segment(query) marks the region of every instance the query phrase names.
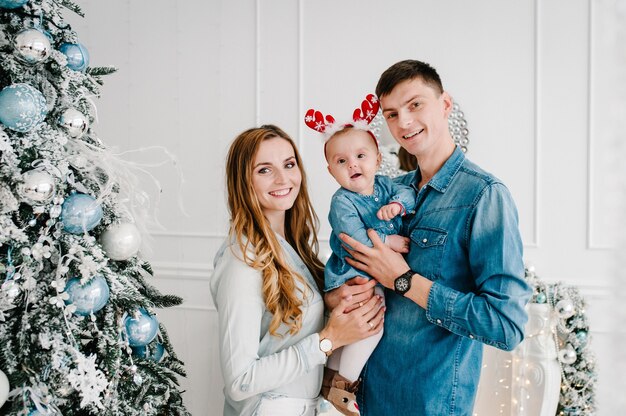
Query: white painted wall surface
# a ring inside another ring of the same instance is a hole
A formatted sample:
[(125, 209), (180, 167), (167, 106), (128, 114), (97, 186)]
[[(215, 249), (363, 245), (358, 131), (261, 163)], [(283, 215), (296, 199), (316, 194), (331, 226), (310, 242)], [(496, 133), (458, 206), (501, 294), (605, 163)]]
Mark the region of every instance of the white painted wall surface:
[[(613, 165), (617, 163), (620, 130), (614, 126), (622, 87), (625, 59), (616, 41), (626, 9), (620, 0), (432, 1), (420, 0), (228, 0), (80, 0), (87, 18), (68, 18), (91, 53), (92, 66), (116, 65), (120, 72), (107, 78), (98, 105), (99, 123), (94, 127), (104, 141), (122, 151), (155, 145), (164, 146), (177, 156), (185, 181), (182, 186), (172, 165), (153, 170), (164, 189), (158, 210), (164, 229), (154, 229), (151, 254), (158, 288), (184, 297), (184, 305), (159, 313), (160, 320), (166, 324), (180, 357), (187, 363), (188, 378), (182, 381), (187, 405), (194, 415), (221, 415), (222, 399), (215, 312), (208, 289), (214, 255), (226, 233), (228, 217), (224, 195), (224, 158), (230, 141), (245, 128), (266, 123), (277, 123), (295, 138), (304, 157), (316, 211), (322, 221), (320, 236), (327, 251), (329, 198), (337, 187), (326, 171), (320, 140), (301, 123), (304, 112), (311, 106), (347, 118), (366, 93), (373, 91), (380, 73), (395, 61), (411, 58), (423, 60), (437, 67), (446, 88), (460, 104), (469, 123), (470, 141), (468, 157), (504, 180), (518, 203), (526, 259), (545, 281), (562, 281), (579, 286), (589, 303), (594, 348), (600, 357), (599, 415), (609, 415), (619, 402), (611, 388), (621, 377), (610, 354), (619, 329), (611, 301), (617, 279), (612, 237), (617, 224), (611, 208), (620, 182)], [(131, 156), (133, 160), (154, 160), (155, 153)], [(188, 216), (177, 207), (181, 198)]]

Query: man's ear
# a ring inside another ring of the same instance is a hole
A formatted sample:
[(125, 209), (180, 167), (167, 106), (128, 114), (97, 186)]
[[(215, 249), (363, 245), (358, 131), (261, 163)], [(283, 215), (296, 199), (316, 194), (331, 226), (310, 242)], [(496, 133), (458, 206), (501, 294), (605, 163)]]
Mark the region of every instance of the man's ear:
[(448, 118), (448, 117), (452, 111), (453, 105), (453, 100), (451, 96), (446, 92), (448, 91), (444, 91), (442, 94), (441, 99), (442, 97), (444, 107), (445, 117)]

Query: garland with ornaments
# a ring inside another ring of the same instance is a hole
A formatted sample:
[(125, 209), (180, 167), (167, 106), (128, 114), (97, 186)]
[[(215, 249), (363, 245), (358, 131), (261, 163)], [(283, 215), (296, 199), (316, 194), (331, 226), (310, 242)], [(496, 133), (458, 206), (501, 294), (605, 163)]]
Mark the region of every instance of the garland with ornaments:
[(148, 283), (153, 271), (140, 253), (150, 197), (147, 193), (136, 188), (137, 181), (128, 162), (118, 160), (90, 127), (95, 119), (95, 107), (90, 97), (98, 97), (102, 76), (116, 71), (111, 67), (90, 67), (89, 52), (62, 17), (66, 9), (82, 16), (81, 8), (69, 0), (0, 0), (0, 340), (0, 415), (80, 415), (100, 413), (122, 415), (187, 415), (176, 378), (185, 375), (182, 362), (177, 358), (164, 326), (158, 322), (154, 308), (177, 306), (183, 300), (176, 296), (162, 294)]
[(589, 325), (585, 309), (586, 305), (577, 287), (564, 285), (560, 282), (548, 284), (542, 281), (532, 266), (525, 269), (526, 279), (532, 284), (533, 290), (532, 302), (540, 304), (548, 304), (556, 320), (556, 324), (552, 331), (557, 351), (557, 358), (561, 372), (561, 385), (559, 402), (556, 414), (560, 416), (571, 415), (581, 416), (594, 414), (596, 410), (595, 399), (595, 385), (597, 381), (597, 375), (595, 367), (596, 361), (590, 346)]

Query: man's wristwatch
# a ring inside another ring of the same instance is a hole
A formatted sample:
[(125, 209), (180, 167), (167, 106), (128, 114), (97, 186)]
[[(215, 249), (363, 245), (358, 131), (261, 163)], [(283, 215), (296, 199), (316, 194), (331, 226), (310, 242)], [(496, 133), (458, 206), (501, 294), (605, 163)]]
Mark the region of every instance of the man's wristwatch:
[(412, 278), (415, 273), (410, 269), (395, 279), (394, 284), (394, 289), (396, 293), (403, 296), (410, 290)]
[(328, 356), (332, 353), (333, 347), (332, 341), (328, 338), (324, 338), (319, 341), (319, 346), (320, 350)]

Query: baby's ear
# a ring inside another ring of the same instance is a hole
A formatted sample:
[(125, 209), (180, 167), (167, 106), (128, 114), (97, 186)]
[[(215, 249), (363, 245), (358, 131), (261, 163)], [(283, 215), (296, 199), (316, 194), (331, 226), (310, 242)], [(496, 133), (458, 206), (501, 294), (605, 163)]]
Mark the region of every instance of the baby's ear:
[(380, 165), (382, 162), (382, 153), (379, 151), (377, 155), (377, 168), (381, 166)]
[(327, 168), (328, 172), (332, 175), (331, 168), (330, 170), (330, 166), (328, 163)]

